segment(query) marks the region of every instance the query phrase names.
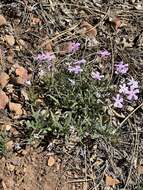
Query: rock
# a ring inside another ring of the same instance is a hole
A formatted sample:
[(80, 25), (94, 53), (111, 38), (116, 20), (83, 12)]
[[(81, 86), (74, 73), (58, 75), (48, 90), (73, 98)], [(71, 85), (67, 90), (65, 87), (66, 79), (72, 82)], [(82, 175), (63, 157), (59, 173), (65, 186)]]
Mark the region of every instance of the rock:
[(8, 97), (5, 93), (4, 91), (0, 90), (0, 110), (4, 110), (6, 106), (9, 101)]
[(12, 110), (15, 114), (19, 116), (20, 114), (21, 116), (23, 112), (22, 109), (22, 105), (18, 103), (9, 102), (9, 108), (11, 112)]
[(2, 88), (2, 89), (7, 85), (9, 78), (9, 74), (8, 76), (5, 72), (1, 72), (0, 75), (0, 85)]
[(5, 35), (5, 37), (4, 37), (6, 42), (11, 46), (13, 46), (15, 43), (15, 39), (13, 35)]
[(55, 160), (53, 156), (50, 156), (48, 160), (48, 166), (51, 167), (55, 164)]
[(6, 25), (7, 22), (4, 16), (2, 15), (0, 15), (0, 26)]

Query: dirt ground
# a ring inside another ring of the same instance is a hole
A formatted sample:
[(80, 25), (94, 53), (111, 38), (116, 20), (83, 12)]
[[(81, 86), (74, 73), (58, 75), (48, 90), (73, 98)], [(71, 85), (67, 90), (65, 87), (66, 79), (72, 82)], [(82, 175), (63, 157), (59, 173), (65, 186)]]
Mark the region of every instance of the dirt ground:
[(3, 190), (55, 190), (59, 189), (64, 190), (69, 190), (73, 189), (66, 181), (64, 178), (63, 173), (60, 162), (53, 165), (55, 166), (49, 167), (48, 164), (48, 158), (49, 156), (44, 153), (40, 153), (36, 151), (26, 151), (21, 154), (12, 154), (10, 155), (6, 158), (3, 157), (0, 162), (0, 189)]

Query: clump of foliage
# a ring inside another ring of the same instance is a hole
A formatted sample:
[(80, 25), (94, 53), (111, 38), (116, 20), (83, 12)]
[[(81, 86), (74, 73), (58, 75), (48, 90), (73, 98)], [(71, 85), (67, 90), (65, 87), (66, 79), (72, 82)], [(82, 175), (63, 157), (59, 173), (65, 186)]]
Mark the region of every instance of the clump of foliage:
[[(47, 74), (45, 74), (40, 82), (42, 82), (41, 92), (41, 96), (43, 97), (46, 107), (46, 111), (42, 115), (38, 110), (38, 117), (44, 119), (36, 119), (27, 125), (32, 127), (30, 129), (39, 130), (38, 134), (43, 132), (52, 131), (53, 134), (63, 134), (68, 133), (69, 129), (74, 127), (78, 131), (79, 135), (84, 136), (89, 133), (91, 136), (95, 136), (99, 134), (105, 134), (110, 137), (114, 128), (112, 122), (112, 114), (115, 108), (117, 111), (121, 110), (126, 111), (126, 105), (129, 104), (138, 99), (139, 87), (137, 81), (132, 78), (128, 77), (128, 64), (126, 64), (122, 61), (118, 61), (115, 65), (110, 64), (111, 53), (104, 49), (96, 53), (96, 59), (91, 61), (83, 58), (78, 60), (74, 58), (73, 54), (74, 54), (79, 50), (80, 44), (72, 43), (69, 50), (70, 56), (68, 55), (59, 63), (55, 64), (56, 56), (52, 53), (43, 53), (38, 55), (36, 61), (41, 62), (47, 63), (47, 67), (48, 69)], [(118, 84), (115, 83), (118, 81)]]
[(102, 118), (103, 125), (109, 123), (109, 117), (106, 117), (107, 115), (105, 110), (108, 106), (106, 101), (108, 100), (108, 90), (106, 89), (107, 85), (107, 81), (101, 82), (93, 80), (89, 73), (90, 73), (90, 68), (83, 65), (83, 72), (78, 75), (74, 75), (70, 73), (65, 69), (61, 67), (58, 68), (50, 78), (48, 74), (48, 76), (44, 78), (44, 96), (48, 106), (49, 110), (48, 123), (47, 125), (61, 132), (68, 132), (70, 127), (74, 127), (78, 130), (81, 135), (83, 135), (87, 132), (88, 133), (94, 134), (97, 128), (95, 127), (99, 124), (100, 114)]

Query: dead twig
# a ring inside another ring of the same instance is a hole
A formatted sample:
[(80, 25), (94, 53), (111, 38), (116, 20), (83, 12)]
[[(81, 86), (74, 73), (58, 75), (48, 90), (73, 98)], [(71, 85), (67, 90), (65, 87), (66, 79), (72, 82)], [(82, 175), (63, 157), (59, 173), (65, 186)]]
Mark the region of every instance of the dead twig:
[(112, 133), (115, 134), (119, 129), (120, 128), (121, 128), (126, 121), (140, 108), (143, 106), (143, 101), (139, 106), (130, 113), (121, 123)]

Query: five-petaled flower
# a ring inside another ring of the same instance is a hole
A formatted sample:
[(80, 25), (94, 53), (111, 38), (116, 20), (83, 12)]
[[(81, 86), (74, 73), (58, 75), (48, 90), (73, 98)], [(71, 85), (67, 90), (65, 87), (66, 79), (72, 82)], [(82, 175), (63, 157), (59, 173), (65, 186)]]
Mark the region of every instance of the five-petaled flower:
[(122, 108), (123, 106), (123, 98), (119, 95), (121, 94), (117, 94), (115, 98), (114, 96), (113, 99), (115, 102), (114, 103), (114, 107), (118, 108)]
[(139, 87), (138, 84), (138, 82), (132, 78), (131, 80), (130, 78), (128, 83), (127, 83), (130, 87), (134, 88), (134, 89)]
[(128, 88), (125, 83), (121, 85), (119, 85), (120, 89), (119, 88), (119, 93), (127, 94), (128, 90)]
[(116, 69), (115, 73), (118, 74), (123, 74), (127, 73), (128, 69), (128, 64), (124, 64), (122, 60), (121, 62), (120, 62), (117, 64), (115, 64)]
[(127, 98), (129, 100), (137, 100), (138, 99), (138, 95), (137, 94), (139, 93), (139, 89), (135, 89), (134, 87), (130, 86), (130, 90), (128, 90), (127, 95), (128, 95)]
[(68, 49), (69, 53), (75, 53), (78, 49), (79, 51), (80, 45), (80, 43), (70, 42), (69, 43)]
[(82, 71), (83, 71), (80, 66), (81, 65), (76, 65), (74, 66), (69, 66), (68, 69), (69, 72), (74, 72), (72, 73), (78, 74)]
[(93, 79), (100, 80), (105, 76), (103, 75), (101, 75), (97, 70), (96, 72), (92, 71), (91, 76)]
[(99, 55), (103, 58), (105, 58), (111, 55), (111, 53), (105, 49), (103, 50), (102, 50), (96, 53)]
[(41, 61), (52, 61), (55, 57), (56, 56), (52, 53), (48, 52), (46, 53), (38, 54), (38, 57), (37, 55), (36, 60)]

